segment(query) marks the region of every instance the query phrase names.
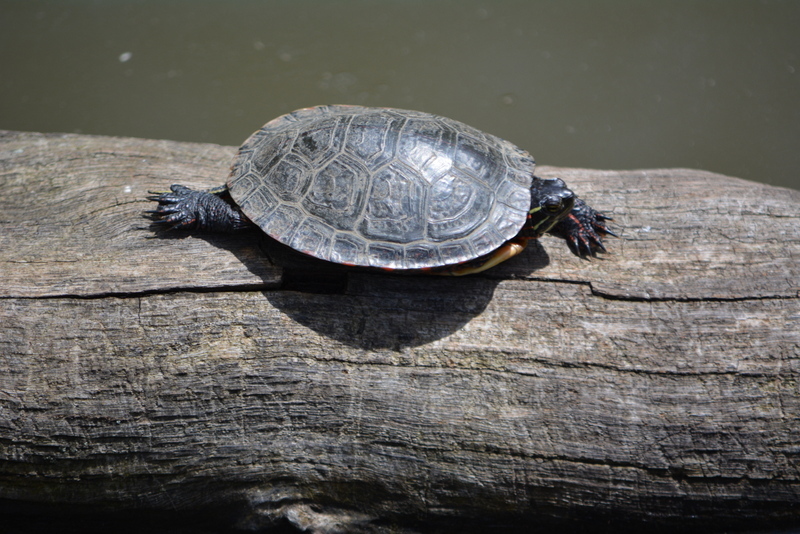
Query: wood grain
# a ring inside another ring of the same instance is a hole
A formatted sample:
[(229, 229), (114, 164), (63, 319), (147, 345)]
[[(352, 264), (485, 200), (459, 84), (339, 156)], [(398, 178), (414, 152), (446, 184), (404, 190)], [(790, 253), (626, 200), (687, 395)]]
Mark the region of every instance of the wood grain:
[(521, 256), (482, 275), (460, 279), (394, 276), (365, 272), (338, 273), (341, 290), (325, 294), (292, 290), (302, 274), (279, 267), (268, 260), (271, 244), (257, 234), (226, 236), (155, 236), (142, 212), (153, 207), (145, 194), (177, 183), (206, 188), (223, 183), (235, 148), (139, 139), (1, 132), (0, 151), (0, 512), (21, 504), (76, 507), (86, 514), (119, 510), (193, 511), (229, 505), (228, 524), (243, 530), (289, 525), (315, 532), (470, 531), (504, 524), (511, 531), (532, 525), (594, 529), (775, 527), (800, 524), (800, 192), (693, 170), (604, 171), (542, 167), (541, 176), (560, 176), (589, 203), (613, 216), (622, 238), (608, 241), (609, 254), (590, 260), (577, 259), (557, 238), (545, 237)]

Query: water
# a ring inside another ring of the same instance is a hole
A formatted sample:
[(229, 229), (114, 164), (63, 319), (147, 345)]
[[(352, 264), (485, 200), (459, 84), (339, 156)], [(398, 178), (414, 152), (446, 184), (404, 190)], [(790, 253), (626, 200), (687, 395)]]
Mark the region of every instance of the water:
[(0, 129), (134, 136), (237, 145), (267, 120), (297, 108), (330, 102), (411, 108), (449, 116), (508, 139), (532, 152), (540, 164), (611, 169), (691, 167), (800, 189), (800, 1), (721, 0), (654, 2), (626, 1), (439, 0), (351, 1), (318, 0), (264, 1), (181, 0), (91, 1), (0, 0)]

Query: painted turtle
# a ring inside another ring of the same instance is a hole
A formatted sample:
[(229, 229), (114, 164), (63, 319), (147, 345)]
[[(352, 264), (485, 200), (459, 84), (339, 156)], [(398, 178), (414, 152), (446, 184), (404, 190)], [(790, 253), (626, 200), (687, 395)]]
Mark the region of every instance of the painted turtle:
[(521, 252), (529, 240), (548, 232), (565, 238), (577, 255), (593, 255), (604, 248), (601, 237), (613, 234), (604, 222), (610, 219), (589, 207), (569, 190), (561, 179), (542, 179), (534, 176), (534, 158), (511, 143), (451, 119), (416, 111), (336, 105), (302, 109), (270, 121), (243, 144), (234, 160), (226, 186), (201, 192), (175, 184), (168, 193), (151, 193), (150, 199), (160, 203), (152, 213), (155, 222), (170, 228), (215, 232), (232, 232), (257, 226), (272, 238), (310, 256), (344, 265), (462, 275), (483, 271)]

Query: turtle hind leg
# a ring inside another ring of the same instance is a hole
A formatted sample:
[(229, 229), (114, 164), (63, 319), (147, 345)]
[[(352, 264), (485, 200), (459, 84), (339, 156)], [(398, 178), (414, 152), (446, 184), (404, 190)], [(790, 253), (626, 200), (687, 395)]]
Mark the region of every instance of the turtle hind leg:
[(184, 186), (175, 184), (171, 186), (170, 191), (166, 192), (152, 192), (148, 199), (159, 202), (157, 208), (148, 212), (152, 217), (154, 224), (165, 227), (170, 230), (175, 229), (181, 229), (215, 233), (230, 233), (251, 228), (252, 224), (240, 211), (223, 200), (220, 195), (228, 193), (226, 188), (218, 188), (207, 191), (196, 191)]
[(569, 214), (555, 225), (548, 233), (564, 238), (573, 252), (582, 257), (595, 256), (598, 251), (606, 252), (603, 242), (603, 238), (608, 235), (617, 237), (615, 233), (607, 226), (605, 222), (613, 219), (596, 211), (580, 199), (576, 199), (574, 207)]
[(479, 273), (491, 268), (517, 255), (523, 251), (527, 244), (527, 239), (523, 238), (510, 240), (494, 251), (484, 256), (460, 264), (431, 269), (429, 272), (431, 274), (449, 276), (461, 276)]

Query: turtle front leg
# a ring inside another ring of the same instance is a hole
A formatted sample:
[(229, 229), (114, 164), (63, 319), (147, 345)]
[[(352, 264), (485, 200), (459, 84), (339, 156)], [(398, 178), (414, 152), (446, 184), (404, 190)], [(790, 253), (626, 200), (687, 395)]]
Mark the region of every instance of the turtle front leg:
[(606, 252), (602, 238), (608, 235), (617, 236), (604, 222), (614, 220), (598, 212), (578, 198), (573, 208), (567, 216), (556, 224), (548, 233), (564, 238), (575, 253), (580, 256), (593, 256), (599, 251)]
[(220, 197), (228, 191), (225, 187), (219, 188), (208, 191), (197, 191), (181, 185), (176, 184), (171, 186), (170, 191), (161, 193), (151, 191), (148, 200), (158, 201), (159, 205), (156, 209), (147, 212), (153, 216), (154, 224), (164, 225), (168, 229), (183, 229), (214, 233), (230, 233), (248, 229), (253, 225), (243, 214)]

